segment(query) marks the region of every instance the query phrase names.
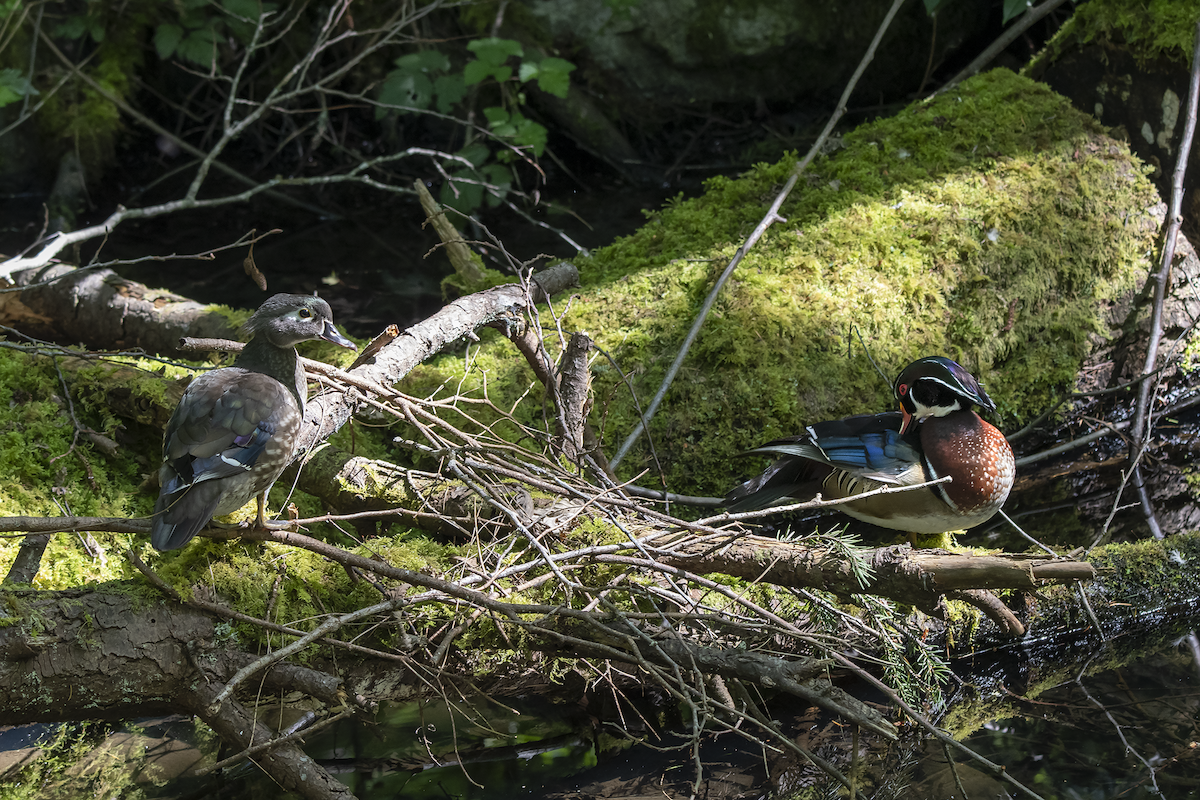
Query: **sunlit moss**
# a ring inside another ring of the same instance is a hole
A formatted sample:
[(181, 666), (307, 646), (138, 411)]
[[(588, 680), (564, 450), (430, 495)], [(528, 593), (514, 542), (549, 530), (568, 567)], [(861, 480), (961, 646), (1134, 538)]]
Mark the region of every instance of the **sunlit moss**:
[(1200, 536), (1189, 535), (1130, 543), (1115, 543), (1098, 550), (1089, 556), (1089, 561), (1104, 574), (1104, 581), (1110, 593), (1119, 594), (1132, 611), (1140, 609), (1159, 608), (1175, 603), (1188, 602), (1200, 593), (1200, 574), (1193, 565), (1200, 564)]
[[(106, 426), (100, 415), (76, 399), (70, 404), (51, 359), (31, 357), (15, 350), (0, 350), (0, 516), (57, 516), (61, 515), (139, 517), (149, 513), (152, 501), (129, 490), (142, 480), (142, 466), (125, 452), (110, 456), (94, 448), (88, 438), (78, 435), (72, 412), (79, 425), (101, 431)], [(127, 569), (118, 554), (133, 544), (135, 537), (126, 534), (92, 533), (58, 533), (51, 538), (34, 585), (43, 588), (70, 586), (122, 577)], [(18, 550), (21, 537), (0, 539), (0, 571), (7, 570)]]
[(138, 784), (139, 768), (144, 765), (145, 748), (127, 748), (118, 753), (103, 746), (109, 731), (108, 724), (99, 722), (84, 722), (47, 726), (44, 734), (37, 743), (38, 753), (27, 765), (6, 773), (0, 796), (4, 800), (80, 797), (118, 797), (137, 800), (146, 796), (146, 787)]
[[(1109, 332), (1108, 308), (1136, 286), (1146, 271), (1156, 225), (1149, 214), (1156, 194), (1125, 146), (1104, 136), (1096, 122), (1041, 85), (1000, 69), (846, 135), (843, 149), (812, 164), (779, 212), (782, 217), (748, 253), (715, 305), (651, 428), (656, 460), (644, 438), (622, 466), (622, 477), (661, 470), (673, 492), (722, 495), (739, 473), (754, 469), (731, 456), (763, 441), (796, 432), (812, 421), (891, 408), (890, 379), (906, 362), (927, 354), (956, 357), (980, 377), (999, 406), (1000, 425), (1015, 426), (1040, 412), (1071, 386), (1087, 352)], [(587, 330), (632, 381), (644, 407), (656, 390), (713, 282), (779, 192), (795, 164), (789, 160), (757, 166), (739, 179), (713, 178), (700, 198), (671, 201), (634, 234), (579, 260), (583, 286), (563, 324), (567, 330)], [(464, 386), (504, 406), (527, 389), (533, 377), (506, 341), (486, 338), (469, 356), (443, 356), (410, 377), (410, 392)], [(602, 355), (593, 362), (595, 406), (591, 416), (611, 454), (637, 422), (637, 411), (616, 368)], [(880, 378), (863, 351), (863, 342), (886, 374)]]
[(1141, 63), (1150, 63), (1161, 57), (1190, 65), (1193, 51), (1197, 9), (1194, 0), (1091, 0), (1077, 7), (1069, 20), (1055, 35), (1041, 54), (1027, 67), (1027, 71), (1039, 70), (1045, 61), (1052, 60), (1068, 48), (1091, 43), (1115, 44), (1128, 51)]
[[(344, 613), (381, 602), (378, 588), (373, 582), (352, 579), (344, 567), (309, 551), (269, 543), (197, 539), (182, 550), (160, 556), (149, 552), (146, 557), (162, 578), (187, 598), (197, 591), (245, 614), (302, 630), (310, 630), (331, 614)], [(399, 568), (438, 574), (451, 566), (454, 551), (421, 535), (373, 540), (355, 550), (367, 558), (381, 558)], [(278, 636), (252, 624), (234, 623), (234, 629), (241, 642), (261, 642)], [(396, 582), (381, 578), (378, 585), (391, 587)]]

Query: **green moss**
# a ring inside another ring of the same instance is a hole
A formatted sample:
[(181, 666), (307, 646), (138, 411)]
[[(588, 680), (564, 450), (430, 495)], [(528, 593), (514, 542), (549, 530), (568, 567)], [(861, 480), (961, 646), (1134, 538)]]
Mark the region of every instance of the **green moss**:
[[(1001, 426), (1017, 426), (1067, 390), (1095, 340), (1108, 330), (1104, 316), (1112, 299), (1130, 292), (1145, 273), (1155, 226), (1148, 218), (1155, 192), (1124, 145), (1106, 138), (1096, 123), (1044, 86), (999, 69), (846, 135), (844, 149), (813, 164), (779, 212), (782, 217), (747, 254), (721, 295), (651, 428), (658, 461), (673, 492), (718, 495), (756, 464), (736, 464), (733, 454), (817, 420), (891, 408), (890, 379), (903, 365), (922, 355), (947, 354), (975, 371), (999, 406)], [(794, 168), (792, 159), (757, 167), (738, 179), (711, 179), (702, 198), (671, 201), (634, 234), (577, 262), (583, 285), (564, 327), (588, 332), (631, 378), (644, 407), (656, 390), (714, 280), (763, 216)], [(433, 392), (439, 384), (484, 393), (504, 408), (532, 383), (533, 377), (508, 344), (486, 340), (469, 360), (446, 355), (409, 378), (408, 392)], [(616, 369), (601, 357), (593, 363), (595, 406), (591, 417), (611, 454), (635, 424), (638, 414)], [(622, 465), (622, 478), (658, 468), (644, 440)], [(860, 337), (888, 377), (878, 376), (859, 344)]]
[(1181, 471), (1190, 494), (1194, 498), (1200, 497), (1200, 473), (1191, 467), (1184, 467)]
[[(11, 349), (0, 352), (0, 516), (57, 516), (61, 515), (137, 517), (150, 513), (152, 500), (129, 490), (141, 482), (144, 468), (130, 453), (119, 452), (111, 457), (92, 447), (87, 437), (77, 436), (59, 377), (50, 358), (33, 358)], [(124, 561), (112, 554), (137, 545), (137, 537), (127, 534), (97, 533), (58, 533), (50, 540), (34, 585), (40, 588), (56, 588), (118, 578), (126, 573)], [(106, 422), (75, 397), (72, 409), (81, 426), (103, 430)], [(0, 572), (8, 569), (20, 546), (20, 537), (0, 539)]]
[(146, 758), (146, 748), (129, 748), (117, 754), (103, 748), (110, 730), (107, 722), (84, 722), (47, 726), (46, 731), (37, 743), (38, 754), (30, 763), (6, 773), (0, 796), (4, 800), (82, 797), (117, 797), (139, 800), (146, 796), (145, 788), (136, 783), (137, 775)]
[(1148, 63), (1162, 58), (1190, 65), (1193, 51), (1197, 9), (1194, 0), (1092, 0), (1077, 7), (1072, 17), (1056, 34), (1043, 52), (1027, 66), (1027, 70), (1039, 69), (1046, 61), (1055, 59), (1066, 49), (1091, 43), (1120, 45), (1131, 53), (1139, 62)]
[[(39, 63), (33, 79), (43, 104), (34, 117), (47, 158), (56, 159), (66, 152), (77, 152), (88, 175), (96, 178), (112, 162), (122, 125), (118, 106), (89, 83), (76, 76), (42, 45), (37, 45)], [(79, 70), (111, 96), (125, 101), (132, 93), (135, 76), (140, 72), (146, 51), (144, 37), (148, 22), (145, 4), (120, 4), (88, 3), (71, 15), (50, 14), (40, 29), (54, 37), (62, 48), (77, 54)], [(31, 49), (34, 45), (30, 35), (33, 25), (25, 24), (10, 31), (11, 40), (0, 65), (24, 70), (28, 69)]]
[[(204, 585), (217, 595), (219, 601), (245, 614), (303, 630), (311, 630), (329, 614), (345, 613), (380, 602), (379, 590), (369, 581), (353, 580), (342, 566), (311, 552), (270, 543), (197, 539), (181, 550), (165, 554), (147, 553), (147, 559), (161, 577), (187, 598), (197, 585)], [(420, 535), (409, 535), (374, 540), (352, 551), (369, 558), (382, 558), (400, 568), (437, 573), (450, 567), (455, 551)], [(241, 642), (278, 643), (278, 636), (252, 624), (234, 623), (230, 630)], [(345, 639), (361, 635), (365, 629), (353, 628), (342, 633)], [(379, 637), (359, 640), (368, 646)], [(380, 585), (389, 586), (396, 582), (382, 580)]]
[(1183, 602), (1189, 602), (1200, 593), (1200, 576), (1196, 569), (1185, 566), (1200, 563), (1200, 536), (1175, 536), (1162, 540), (1148, 540), (1140, 542), (1111, 544), (1099, 549), (1089, 556), (1089, 560), (1097, 570), (1104, 574), (1105, 595), (1114, 596), (1134, 614), (1140, 609), (1158, 608)]

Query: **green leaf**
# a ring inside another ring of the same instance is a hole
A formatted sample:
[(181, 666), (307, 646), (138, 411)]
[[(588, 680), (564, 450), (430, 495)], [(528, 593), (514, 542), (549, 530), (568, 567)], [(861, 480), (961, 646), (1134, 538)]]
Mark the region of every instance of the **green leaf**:
[(154, 45), (160, 59), (167, 60), (173, 55), (184, 35), (183, 28), (174, 24), (167, 23), (157, 26), (153, 38)]
[(441, 75), (432, 83), (437, 99), (437, 109), (440, 113), (449, 114), (453, 106), (461, 101), (466, 94), (466, 86), (462, 75)]
[(0, 69), (0, 107), (19, 101), (22, 97), (39, 94), (38, 92), (20, 70), (13, 68)]
[(925, 9), (928, 15), (932, 16), (944, 6), (950, 0), (924, 0)]
[(509, 112), (502, 107), (489, 107), (483, 109), (483, 113), (489, 123), (489, 127), (494, 128), (508, 122), (510, 118)]
[(398, 70), (391, 72), (380, 88), (379, 101), (389, 105), (405, 106), (420, 109), (428, 108), (432, 104), (434, 89), (433, 83), (422, 72), (404, 72)]
[(222, 0), (221, 5), (225, 10), (238, 17), (250, 20), (257, 21), (261, 14), (273, 10), (274, 4), (261, 4), (256, 0)]
[(171, 4), (179, 9), (179, 24), (186, 29), (196, 29), (210, 25), (211, 8), (208, 1), (198, 2), (194, 0), (185, 0)]
[(548, 139), (548, 130), (538, 122), (523, 117), (514, 120), (516, 129), (513, 140), (518, 146), (527, 146), (531, 147), (535, 156), (540, 156), (543, 152)]
[(71, 16), (62, 23), (53, 28), (52, 36), (70, 39), (77, 39), (83, 36), (87, 31), (87, 22), (85, 16)]
[(472, 171), (459, 171), (450, 175), (451, 180), (443, 183), (440, 195), (440, 202), (465, 214), (470, 214), (480, 206), (483, 200), (484, 188), (477, 183), (462, 183), (454, 180), (458, 178), (464, 178), (472, 180), (478, 180), (478, 176)]
[(490, 37), (473, 40), (467, 44), (467, 48), (474, 53), (479, 60), (495, 66), (502, 64), (511, 56), (523, 56), (523, 49), (518, 41), (506, 39)]
[(25, 77), (21, 71), (14, 68), (0, 69), (0, 108), (25, 96), (35, 96), (39, 94), (29, 79)]
[(395, 65), (402, 70), (410, 72), (445, 72), (451, 67), (448, 56), (437, 50), (423, 50), (402, 56), (394, 61)]
[(205, 67), (209, 66), (214, 61), (218, 38), (213, 28), (209, 27), (189, 32), (178, 45), (177, 50), (178, 55), (184, 59)]
[[(259, 19), (263, 16), (275, 10), (277, 6), (273, 3), (263, 3), (258, 0), (222, 0), (221, 4), (228, 15), (223, 21), (225, 27), (241, 44), (248, 44), (253, 38)], [(202, 22), (197, 27), (213, 24), (202, 18)]]
[(504, 121), (490, 126), (490, 130), (497, 138), (511, 140), (516, 134), (518, 129), (516, 125), (508, 121)]
[(507, 66), (497, 66), (481, 60), (476, 60), (467, 63), (464, 68), (463, 75), (465, 85), (473, 85), (479, 83), (489, 77), (493, 77), (499, 82), (506, 82), (512, 75), (512, 68)]
[(494, 67), (486, 62), (479, 60), (474, 60), (466, 64), (463, 71), (464, 84), (468, 86), (479, 83), (487, 78), (493, 73)]
[(501, 204), (512, 184), (512, 172), (510, 168), (500, 164), (489, 164), (482, 169), (483, 177), (486, 182), (493, 185), (497, 189), (484, 189), (484, 199), (489, 207), (496, 207)]
[(1003, 24), (1007, 24), (1012, 19), (1025, 12), (1030, 5), (1029, 0), (1004, 0), (1003, 13)]
[(568, 61), (554, 57), (549, 57), (542, 60), (538, 66), (537, 82), (540, 89), (559, 98), (565, 98), (568, 92), (570, 79), (569, 74), (576, 69), (575, 65)]
[(491, 154), (490, 150), (486, 145), (481, 142), (475, 142), (459, 150), (456, 155), (466, 159), (472, 164), (477, 167), (485, 163)]
[(526, 61), (521, 63), (518, 73), (518, 78), (521, 83), (525, 83), (537, 77), (539, 70), (538, 64)]

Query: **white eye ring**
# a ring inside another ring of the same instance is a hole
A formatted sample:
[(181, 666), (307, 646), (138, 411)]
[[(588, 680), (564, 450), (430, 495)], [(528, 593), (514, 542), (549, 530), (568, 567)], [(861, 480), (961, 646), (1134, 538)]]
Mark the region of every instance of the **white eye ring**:
[(300, 308), (297, 313), (298, 317), (302, 319), (310, 319), (313, 315), (311, 310), (307, 308)]

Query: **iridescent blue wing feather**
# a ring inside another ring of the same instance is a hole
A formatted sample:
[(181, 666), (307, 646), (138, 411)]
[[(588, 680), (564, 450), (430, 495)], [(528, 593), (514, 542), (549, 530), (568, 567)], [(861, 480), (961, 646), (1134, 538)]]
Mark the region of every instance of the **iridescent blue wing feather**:
[(811, 425), (807, 434), (773, 441), (749, 452), (777, 455), (780, 459), (759, 476), (735, 488), (726, 498), (727, 507), (734, 512), (763, 508), (784, 497), (802, 498), (814, 494), (823, 480), (834, 468), (883, 483), (898, 484), (903, 475), (922, 459), (914, 436), (902, 436), (899, 431), (902, 420), (900, 413), (891, 413), (857, 416)]

